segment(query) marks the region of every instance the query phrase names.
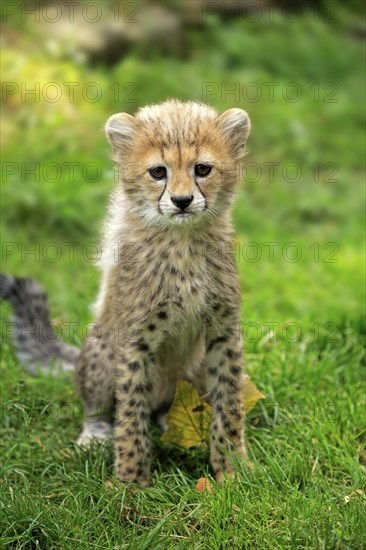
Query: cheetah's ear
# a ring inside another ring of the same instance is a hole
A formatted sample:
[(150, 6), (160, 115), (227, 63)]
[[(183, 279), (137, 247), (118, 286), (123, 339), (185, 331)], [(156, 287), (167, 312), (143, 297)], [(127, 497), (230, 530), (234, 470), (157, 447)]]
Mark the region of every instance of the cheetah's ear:
[(120, 113), (111, 116), (107, 121), (105, 127), (106, 136), (110, 144), (111, 144), (114, 160), (118, 161), (122, 152), (130, 149), (136, 129), (136, 125), (134, 117), (126, 113)]
[(237, 108), (232, 108), (219, 115), (218, 120), (219, 125), (227, 139), (228, 143), (233, 154), (238, 159), (244, 156), (245, 150), (245, 143), (250, 131), (250, 120), (247, 114), (244, 110)]

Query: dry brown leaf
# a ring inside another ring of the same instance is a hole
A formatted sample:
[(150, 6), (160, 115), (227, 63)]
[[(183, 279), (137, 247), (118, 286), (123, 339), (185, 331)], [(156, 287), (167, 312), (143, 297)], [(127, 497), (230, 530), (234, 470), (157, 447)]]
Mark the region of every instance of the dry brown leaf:
[[(212, 414), (212, 407), (201, 399), (191, 383), (184, 381), (179, 381), (177, 387), (173, 404), (166, 418), (168, 429), (162, 436), (162, 440), (164, 443), (177, 445), (184, 448), (189, 448), (208, 443), (210, 426)], [(246, 376), (246, 382), (244, 386), (244, 405), (247, 412), (253, 409), (259, 399), (264, 399), (265, 397), (257, 388), (255, 384)]]
[(198, 492), (202, 492), (206, 491), (211, 493), (213, 491), (209, 480), (208, 478), (199, 478), (199, 479), (196, 485), (196, 489)]
[(346, 504), (348, 504), (349, 503), (351, 499), (356, 499), (361, 497), (362, 499), (366, 500), (366, 496), (364, 491), (360, 489), (356, 489), (356, 490), (351, 492), (350, 494), (345, 496), (344, 499)]

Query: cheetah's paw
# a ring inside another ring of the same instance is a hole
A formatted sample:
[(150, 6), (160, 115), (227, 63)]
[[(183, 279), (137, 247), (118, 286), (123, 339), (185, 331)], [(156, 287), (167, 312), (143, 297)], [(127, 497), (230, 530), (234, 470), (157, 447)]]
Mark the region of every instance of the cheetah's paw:
[(81, 433), (76, 442), (77, 446), (88, 448), (95, 442), (103, 443), (111, 441), (113, 434), (113, 427), (110, 423), (103, 421), (98, 421), (96, 422), (86, 422)]

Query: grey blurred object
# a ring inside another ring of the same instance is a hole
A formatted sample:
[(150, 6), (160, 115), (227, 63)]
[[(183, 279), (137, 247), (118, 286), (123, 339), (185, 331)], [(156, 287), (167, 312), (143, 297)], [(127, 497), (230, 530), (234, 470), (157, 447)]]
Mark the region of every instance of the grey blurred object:
[(238, 20), (246, 14), (259, 10), (266, 11), (272, 3), (264, 0), (253, 1), (247, 0), (205, 1), (201, 0), (155, 1), (116, 2), (106, 1), (93, 2), (89, 8), (81, 2), (65, 3), (60, 0), (57, 2), (36, 2), (40, 13), (34, 18), (39, 21), (37, 30), (43, 38), (43, 46), (53, 55), (69, 57), (92, 64), (101, 64), (112, 66), (125, 56), (129, 49), (135, 46), (141, 47), (145, 51), (156, 51), (178, 55), (186, 55), (185, 33), (188, 28), (205, 27), (207, 18), (215, 16), (223, 23), (233, 19)]
[(37, 375), (38, 369), (45, 373), (56, 375), (62, 372), (73, 371), (75, 361), (79, 354), (79, 349), (60, 340), (55, 333), (50, 320), (47, 295), (41, 285), (32, 279), (28, 278), (15, 277), (10, 275), (0, 274), (0, 297), (10, 302), (13, 309), (10, 322), (13, 342), (18, 360), (24, 367), (27, 372), (33, 375)]

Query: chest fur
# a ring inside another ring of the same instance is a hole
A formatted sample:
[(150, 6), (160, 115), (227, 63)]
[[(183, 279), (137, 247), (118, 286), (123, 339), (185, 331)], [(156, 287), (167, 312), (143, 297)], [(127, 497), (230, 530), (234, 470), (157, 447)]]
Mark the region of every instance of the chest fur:
[(216, 235), (199, 232), (197, 234), (168, 231), (163, 232), (149, 233), (125, 233), (123, 242), (119, 245), (118, 256), (108, 272), (104, 273), (105, 286), (108, 290), (103, 297), (103, 310), (108, 309), (108, 317), (118, 321), (122, 320), (140, 325), (145, 320), (153, 317), (162, 305), (169, 316), (169, 330), (191, 331), (198, 333), (208, 317), (214, 311), (213, 307), (218, 300), (226, 300), (225, 296), (233, 295), (233, 289), (237, 283), (235, 265), (227, 253), (227, 245), (231, 239), (225, 234)]
[(178, 310), (182, 310), (188, 314), (200, 311), (207, 301), (210, 288), (208, 268), (202, 244), (183, 240), (179, 241), (173, 238), (165, 238), (132, 243), (125, 247), (127, 254), (122, 253), (121, 258), (116, 270), (116, 286), (119, 294), (124, 296), (124, 300), (130, 301), (134, 299), (141, 303), (145, 301), (151, 307), (163, 301), (169, 304), (178, 306)]

